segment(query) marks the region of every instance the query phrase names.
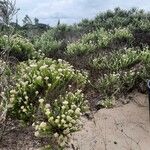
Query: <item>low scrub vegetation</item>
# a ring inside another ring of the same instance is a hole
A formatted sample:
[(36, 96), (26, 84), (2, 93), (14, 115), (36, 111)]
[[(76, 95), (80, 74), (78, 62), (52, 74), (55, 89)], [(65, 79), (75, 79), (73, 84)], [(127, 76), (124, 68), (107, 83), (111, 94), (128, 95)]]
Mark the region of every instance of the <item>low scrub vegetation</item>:
[(69, 44), (67, 47), (67, 52), (68, 54), (77, 55), (84, 54), (92, 52), (96, 52), (99, 49), (106, 48), (110, 46), (111, 44), (112, 43), (116, 41), (119, 42), (126, 42), (127, 44), (127, 41), (131, 43), (132, 43), (133, 36), (129, 29), (124, 28), (122, 29), (120, 28), (116, 29), (116, 28), (113, 30), (107, 31), (103, 28), (100, 28), (102, 29), (92, 32), (94, 33), (89, 33), (82, 36), (82, 38), (78, 41), (74, 43)]
[[(150, 17), (149, 13), (134, 9), (127, 11), (117, 8), (113, 11), (109, 11), (99, 14), (94, 20), (83, 20), (78, 24), (70, 26), (58, 24), (58, 25), (37, 35), (30, 36), (30, 38), (21, 34), (27, 27), (27, 24), (21, 31), (21, 27), (11, 35), (0, 34), (0, 50), (1, 54), (0, 61), (1, 68), (0, 69), (0, 112), (1, 118), (16, 120), (27, 126), (32, 126), (35, 132), (35, 136), (40, 137), (49, 137), (56, 140), (51, 146), (53, 150), (53, 147), (64, 149), (68, 142), (70, 135), (81, 128), (81, 116), (89, 110), (89, 106), (91, 110), (97, 108), (97, 102), (93, 102), (92, 97), (89, 98), (87, 93), (93, 92), (100, 97), (99, 101), (103, 107), (110, 108), (114, 106), (113, 100), (117, 100), (120, 96), (125, 95), (135, 89), (145, 92), (146, 82), (150, 77), (150, 46), (149, 35), (150, 29), (149, 27)], [(13, 63), (11, 59), (13, 56), (17, 61)]]
[(20, 61), (22, 61), (30, 59), (35, 56), (35, 49), (33, 44), (27, 39), (19, 35), (14, 35), (10, 37), (6, 36), (8, 35), (3, 35), (5, 36), (0, 37), (0, 47), (1, 51), (5, 50), (5, 48), (7, 48), (9, 52), (9, 55), (14, 57), (18, 59)]

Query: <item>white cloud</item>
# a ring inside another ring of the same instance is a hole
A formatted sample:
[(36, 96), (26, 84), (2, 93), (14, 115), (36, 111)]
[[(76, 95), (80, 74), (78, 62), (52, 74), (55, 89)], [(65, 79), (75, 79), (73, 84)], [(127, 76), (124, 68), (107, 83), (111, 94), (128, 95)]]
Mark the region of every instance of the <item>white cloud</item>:
[(27, 14), (32, 18), (36, 17), (40, 19), (42, 22), (55, 24), (59, 18), (64, 22), (68, 23), (72, 23), (78, 21), (82, 18), (90, 18), (96, 15), (98, 12), (103, 11), (108, 9), (112, 9), (115, 7), (119, 6), (122, 8), (130, 8), (135, 6), (136, 7), (143, 8), (147, 10), (149, 10), (150, 9), (149, 0), (125, 0), (127, 1), (121, 0), (104, 0), (106, 1), (100, 0), (17, 0), (17, 6), (21, 9), (19, 13), (19, 17), (22, 18)]

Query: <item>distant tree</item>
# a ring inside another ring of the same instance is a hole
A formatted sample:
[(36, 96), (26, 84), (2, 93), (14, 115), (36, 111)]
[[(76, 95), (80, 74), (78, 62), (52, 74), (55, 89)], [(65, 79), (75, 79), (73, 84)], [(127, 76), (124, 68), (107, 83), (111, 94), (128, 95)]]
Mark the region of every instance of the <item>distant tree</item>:
[(0, 21), (6, 25), (9, 25), (13, 17), (13, 16), (20, 10), (16, 8), (16, 0), (0, 0)]
[(57, 26), (61, 25), (60, 24), (60, 18), (57, 23)]
[(33, 24), (31, 19), (27, 14), (22, 21), (23, 21), (23, 25), (32, 25)]
[(38, 18), (34, 18), (34, 24), (37, 25), (39, 24), (39, 19)]

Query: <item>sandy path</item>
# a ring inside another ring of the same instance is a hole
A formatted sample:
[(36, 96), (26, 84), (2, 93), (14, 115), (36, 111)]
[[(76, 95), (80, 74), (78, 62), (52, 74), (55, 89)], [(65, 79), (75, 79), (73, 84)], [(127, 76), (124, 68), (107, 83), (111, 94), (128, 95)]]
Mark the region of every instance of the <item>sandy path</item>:
[(148, 111), (148, 107), (147, 98), (145, 95), (138, 93), (134, 93), (133, 95), (132, 93), (133, 101), (125, 105), (123, 105), (116, 107), (112, 109), (102, 109), (98, 111), (98, 112), (94, 114), (94, 119), (92, 120), (83, 119), (84, 126), (83, 130), (78, 132), (73, 135), (73, 143), (76, 148), (76, 149), (83, 150), (150, 150), (150, 127)]

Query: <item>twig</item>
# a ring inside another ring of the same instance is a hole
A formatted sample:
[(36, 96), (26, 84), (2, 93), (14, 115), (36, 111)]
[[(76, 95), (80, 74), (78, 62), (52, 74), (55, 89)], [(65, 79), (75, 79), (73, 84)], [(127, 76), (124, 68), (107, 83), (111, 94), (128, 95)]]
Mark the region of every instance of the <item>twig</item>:
[(132, 141), (138, 145), (139, 149), (140, 150), (141, 150), (141, 148), (139, 144), (140, 141), (138, 141), (138, 142), (133, 139), (133, 138), (126, 134), (123, 130), (119, 129), (117, 125), (117, 121), (114, 119), (115, 124), (117, 129), (124, 135)]

